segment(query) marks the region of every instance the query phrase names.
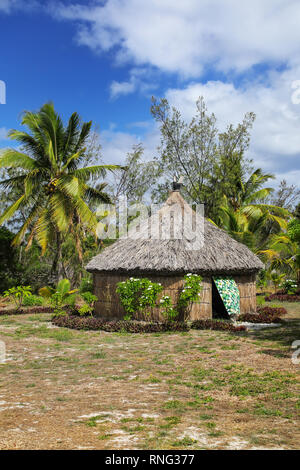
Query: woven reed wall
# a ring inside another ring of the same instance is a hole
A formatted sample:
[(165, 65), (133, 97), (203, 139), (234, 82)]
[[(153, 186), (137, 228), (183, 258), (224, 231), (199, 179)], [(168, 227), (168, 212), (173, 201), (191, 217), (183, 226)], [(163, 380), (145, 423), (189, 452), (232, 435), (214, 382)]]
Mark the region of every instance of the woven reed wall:
[[(109, 319), (122, 319), (126, 313), (120, 303), (118, 294), (116, 292), (117, 283), (128, 279), (131, 275), (127, 274), (122, 275), (118, 274), (95, 273), (93, 277), (94, 279), (94, 293), (99, 299), (95, 306), (96, 315)], [(238, 286), (240, 294), (240, 309), (241, 313), (256, 313), (256, 278), (255, 274), (234, 276)], [(188, 317), (191, 320), (212, 318), (212, 299), (211, 278), (203, 278), (202, 284), (203, 288), (200, 299), (200, 303), (196, 303), (191, 306)], [(168, 295), (171, 297), (173, 304), (177, 303), (179, 294), (182, 288), (183, 282), (183, 276), (165, 276), (147, 275), (146, 277), (155, 282), (159, 282), (165, 287), (161, 295)], [(145, 316), (140, 313), (139, 319), (164, 320), (164, 317), (159, 313), (159, 309), (155, 308), (150, 310), (149, 315)]]
[(256, 313), (256, 275), (254, 274), (247, 275), (235, 276), (234, 278), (238, 286), (240, 294), (240, 310), (242, 314), (247, 313)]
[[(118, 274), (95, 273), (93, 276), (94, 280), (94, 293), (99, 299), (95, 306), (95, 311), (96, 315), (109, 319), (122, 319), (125, 313), (120, 303), (118, 294), (116, 292), (117, 283), (126, 280), (131, 276), (127, 274), (122, 275)], [(191, 320), (212, 318), (211, 283), (210, 279), (204, 278), (202, 282), (203, 289), (201, 292), (200, 303), (193, 304), (189, 312), (189, 319)], [(165, 276), (147, 275), (146, 277), (155, 282), (159, 282), (163, 285), (164, 289), (161, 295), (169, 295), (175, 305), (183, 284), (183, 276)], [(140, 319), (164, 320), (164, 317), (160, 314), (159, 309), (155, 308), (150, 310), (150, 314), (146, 317), (141, 314)], [(140, 275), (136, 277), (142, 277)]]

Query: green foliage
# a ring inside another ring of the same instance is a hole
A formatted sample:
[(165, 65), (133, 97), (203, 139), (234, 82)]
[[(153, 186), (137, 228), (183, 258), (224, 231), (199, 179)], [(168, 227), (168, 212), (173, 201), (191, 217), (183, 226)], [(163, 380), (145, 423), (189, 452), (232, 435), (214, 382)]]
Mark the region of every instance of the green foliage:
[(202, 289), (201, 283), (202, 281), (202, 277), (198, 275), (190, 273), (184, 276), (184, 286), (180, 294), (180, 295), (177, 307), (180, 311), (185, 311), (191, 303), (198, 303), (200, 300), (200, 293)]
[(278, 271), (274, 270), (272, 270), (269, 274), (269, 278), (273, 284), (276, 292), (277, 290), (277, 289), (280, 284), (285, 276), (285, 274), (284, 273), (280, 274)]
[(97, 300), (98, 300), (97, 296), (96, 296), (89, 292), (85, 292), (81, 294), (81, 296), (86, 303), (78, 310), (78, 313), (82, 316), (92, 315), (94, 310), (94, 305)]
[(76, 294), (79, 289), (71, 290), (71, 282), (67, 279), (62, 279), (57, 285), (55, 289), (51, 287), (47, 286), (39, 290), (39, 294), (43, 297), (50, 299), (51, 303), (57, 308), (61, 307), (63, 305), (74, 305), (76, 300)]
[(14, 301), (15, 304), (18, 311), (21, 307), (22, 307), (24, 299), (27, 297), (31, 296), (31, 287), (29, 286), (19, 286), (11, 288), (4, 292), (3, 296), (7, 299), (7, 297)]
[(295, 209), (294, 214), (294, 215), (296, 219), (300, 220), (300, 202), (299, 202)]
[(80, 316), (84, 316), (91, 315), (92, 317), (93, 311), (93, 307), (87, 304), (85, 304), (77, 310)]
[(146, 161), (142, 159), (144, 150), (141, 144), (133, 146), (132, 152), (128, 152), (125, 162), (126, 172), (119, 172), (115, 174), (113, 184), (108, 186), (108, 190), (111, 195), (113, 200), (116, 201), (121, 195), (126, 196), (128, 203), (138, 202), (142, 201), (146, 192), (155, 184), (161, 173), (161, 169), (157, 161)]
[(26, 306), (42, 306), (43, 304), (43, 298), (39, 296), (34, 295), (30, 295), (30, 296), (25, 297), (23, 301), (23, 305)]
[(17, 254), (16, 249), (11, 246), (12, 241), (15, 236), (5, 227), (0, 227), (0, 291), (6, 290), (14, 285), (14, 279), (16, 275)]
[(58, 318), (61, 317), (65, 317), (67, 316), (67, 312), (60, 307), (58, 306), (54, 309), (53, 316), (54, 317)]
[(184, 276), (184, 285), (179, 297), (178, 304), (173, 306), (170, 296), (164, 295), (157, 304), (159, 294), (163, 291), (163, 286), (159, 283), (153, 282), (146, 278), (139, 279), (137, 278), (131, 278), (126, 281), (118, 283), (116, 291), (120, 297), (121, 304), (126, 312), (126, 319), (130, 320), (138, 311), (148, 314), (147, 309), (154, 307), (160, 308), (162, 313), (168, 321), (172, 321), (176, 319), (181, 312), (184, 316), (190, 304), (200, 302), (200, 293), (202, 288), (201, 284), (202, 278), (198, 275), (190, 273)]
[(81, 296), (86, 303), (91, 306), (93, 306), (96, 301), (98, 301), (98, 300), (97, 296), (94, 295), (90, 292), (83, 292), (81, 295)]
[(285, 291), (285, 293), (293, 295), (294, 293), (295, 295), (298, 289), (298, 286), (296, 281), (291, 279), (287, 279), (281, 284), (281, 288)]
[[(286, 229), (287, 225), (287, 218), (290, 214), (286, 209), (262, 203), (262, 199), (265, 197), (264, 192), (261, 190), (252, 194), (248, 194), (247, 198), (242, 197), (239, 204), (234, 208), (229, 200), (224, 196), (218, 210), (218, 216), (216, 220), (219, 226), (227, 231), (230, 236), (240, 242), (248, 246), (252, 251), (256, 252), (266, 247), (274, 234)], [(250, 176), (250, 181), (253, 175)]]
[(106, 171), (121, 168), (116, 165), (101, 165), (87, 166), (90, 156), (86, 149), (92, 126), (91, 122), (82, 123), (77, 113), (72, 114), (66, 126), (54, 108), (53, 103), (47, 103), (36, 113), (26, 111), (23, 115), (22, 125), (27, 127), (28, 131), (11, 129), (8, 136), (22, 147), (5, 149), (0, 156), (0, 167), (10, 172), (16, 170), (17, 174), (9, 174), (7, 178), (0, 182), (4, 190), (14, 195), (14, 199), (0, 216), (0, 225), (14, 217), (20, 210), (25, 216), (25, 221), (14, 238), (14, 245), (20, 245), (29, 233), (26, 246), (30, 247), (34, 238), (41, 248), (42, 254), (46, 254), (48, 245), (52, 247), (54, 253), (52, 267), (52, 271), (58, 279), (64, 268), (62, 261), (62, 250), (63, 236), (72, 235), (80, 259), (81, 257), (81, 239), (83, 231), (93, 233), (98, 220), (89, 205), (94, 201), (103, 202), (109, 202), (109, 197), (103, 190), (103, 184), (96, 188), (90, 186), (89, 181), (95, 178), (103, 177)]
[(39, 289), (39, 295), (44, 298), (46, 299), (50, 299), (53, 293), (54, 293), (54, 289), (50, 287), (46, 286)]
[(266, 269), (261, 269), (263, 270), (259, 271), (256, 282), (257, 287), (261, 289), (266, 288), (268, 284), (268, 280), (267, 271)]
[(300, 219), (294, 218), (296, 219), (291, 220), (288, 225), (288, 235), (293, 243), (294, 242), (295, 242), (299, 244), (300, 247)]
[(263, 295), (260, 295), (256, 297), (256, 300), (257, 306), (261, 306), (265, 304), (265, 299)]
[(189, 325), (185, 322), (147, 322), (125, 321), (107, 321), (100, 318), (88, 316), (89, 317), (83, 317), (76, 315), (59, 315), (61, 316), (54, 315), (52, 319), (52, 323), (57, 326), (79, 330), (94, 330), (96, 331), (101, 330), (109, 332), (117, 332), (122, 333), (126, 332), (131, 333), (155, 333), (171, 331), (178, 332), (185, 332), (189, 331)]
[(160, 283), (155, 283), (146, 278), (140, 279), (135, 278), (131, 278), (126, 281), (118, 283), (116, 291), (120, 297), (121, 304), (126, 312), (128, 318), (131, 318), (133, 314), (139, 311), (145, 311), (145, 309), (153, 307), (156, 305), (157, 296), (164, 289)]
[(184, 182), (183, 193), (186, 199), (198, 203), (206, 202), (206, 215), (211, 218), (216, 217), (221, 198), (225, 195), (229, 198), (234, 200), (250, 167), (250, 162), (244, 157), (249, 146), (250, 138), (250, 131), (256, 116), (252, 113), (247, 113), (242, 122), (236, 126), (228, 125), (226, 131), (221, 133), (218, 129), (215, 115), (208, 113), (203, 97), (199, 97), (196, 103), (196, 114), (190, 122), (185, 122), (179, 110), (171, 107), (166, 99), (159, 100), (152, 98), (151, 112), (153, 117), (160, 125), (161, 137), (161, 144), (157, 161), (162, 171), (165, 182), (159, 184), (153, 195), (156, 200), (165, 200), (168, 193), (168, 183), (173, 180), (173, 176), (184, 176)]
[(91, 276), (86, 276), (82, 278), (80, 285), (79, 290), (81, 294), (87, 292), (93, 292), (93, 281)]
[(173, 307), (173, 304), (171, 299), (170, 296), (166, 295), (162, 297), (159, 303), (159, 307), (162, 309), (162, 313), (168, 321), (172, 321), (175, 320), (178, 315), (178, 314), (177, 310)]

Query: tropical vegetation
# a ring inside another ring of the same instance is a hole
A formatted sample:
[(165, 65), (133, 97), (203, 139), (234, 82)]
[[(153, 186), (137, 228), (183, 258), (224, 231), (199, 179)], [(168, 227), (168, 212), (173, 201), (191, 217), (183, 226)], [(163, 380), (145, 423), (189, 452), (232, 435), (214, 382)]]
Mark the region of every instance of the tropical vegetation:
[[(100, 212), (97, 207), (101, 203), (118, 203), (120, 196), (126, 197), (129, 204), (154, 202), (159, 203), (166, 199), (173, 178), (183, 178), (182, 195), (191, 203), (204, 203), (206, 217), (238, 241), (245, 244), (264, 261), (266, 268), (260, 275), (259, 284), (262, 289), (268, 284), (287, 290), (285, 283), (289, 280), (300, 289), (300, 189), (283, 181), (276, 183), (273, 175), (253, 166), (253, 162), (247, 157), (255, 114), (247, 113), (241, 123), (235, 126), (230, 123), (225, 130), (219, 130), (216, 116), (208, 112), (203, 97), (196, 102), (196, 114), (190, 122), (185, 120), (179, 110), (171, 107), (166, 99), (152, 99), (151, 114), (160, 128), (161, 142), (152, 160), (146, 159), (142, 145), (135, 146), (124, 158), (124, 166), (103, 163), (99, 138), (91, 122), (83, 122), (77, 112), (73, 113), (65, 124), (52, 103), (45, 104), (37, 112), (25, 111), (22, 116), (21, 130), (11, 129), (8, 134), (13, 147), (0, 150), (0, 292), (19, 286), (30, 285), (34, 294), (43, 286), (55, 289), (61, 279), (70, 279), (70, 290), (79, 288), (82, 293), (91, 289), (91, 277), (84, 269), (85, 264), (113, 240), (97, 238), (97, 227), (106, 230), (107, 216), (116, 217), (116, 213)], [(164, 297), (162, 306), (167, 316), (177, 309)], [(93, 300), (86, 303), (85, 310), (91, 309)]]

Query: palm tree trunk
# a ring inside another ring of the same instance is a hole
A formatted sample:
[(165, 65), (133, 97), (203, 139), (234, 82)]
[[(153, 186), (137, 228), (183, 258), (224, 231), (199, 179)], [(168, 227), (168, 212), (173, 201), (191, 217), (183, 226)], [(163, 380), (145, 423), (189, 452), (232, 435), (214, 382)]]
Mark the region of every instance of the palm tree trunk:
[(51, 274), (55, 277), (57, 283), (62, 279), (64, 278), (62, 262), (62, 242), (61, 235), (58, 231), (56, 238), (56, 249), (51, 270)]

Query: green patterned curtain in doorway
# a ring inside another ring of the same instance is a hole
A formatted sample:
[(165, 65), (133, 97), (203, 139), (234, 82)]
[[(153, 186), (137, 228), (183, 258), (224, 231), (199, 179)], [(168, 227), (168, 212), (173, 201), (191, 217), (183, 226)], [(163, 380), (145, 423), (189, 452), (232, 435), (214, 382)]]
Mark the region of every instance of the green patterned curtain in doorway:
[(234, 279), (229, 277), (214, 277), (213, 279), (226, 309), (229, 315), (236, 315), (240, 314), (240, 296), (238, 287)]

